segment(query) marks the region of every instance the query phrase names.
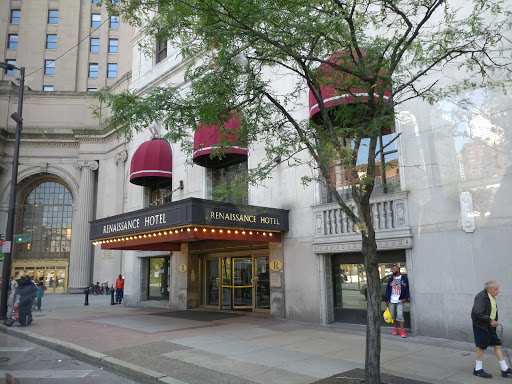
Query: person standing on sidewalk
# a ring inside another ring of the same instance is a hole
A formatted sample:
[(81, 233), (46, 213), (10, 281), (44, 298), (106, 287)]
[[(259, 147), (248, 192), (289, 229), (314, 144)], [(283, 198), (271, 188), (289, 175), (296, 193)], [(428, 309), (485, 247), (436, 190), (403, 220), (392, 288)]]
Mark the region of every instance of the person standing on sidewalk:
[[(401, 275), (399, 266), (394, 265), (392, 268), (392, 275), (389, 279), (386, 288), (385, 300), (391, 314), (395, 328), (391, 334), (396, 335), (400, 334), (402, 338), (406, 338), (406, 334), (404, 328), (404, 319), (403, 308), (405, 302), (409, 301), (409, 284), (407, 276)], [(397, 323), (398, 321), (400, 325), (400, 331), (398, 330)]]
[(116, 282), (115, 286), (116, 298), (116, 304), (121, 304), (123, 298), (124, 288), (124, 279), (120, 273)]
[(19, 296), (19, 326), (23, 327), (29, 325), (32, 321), (32, 314), (31, 309), (34, 297), (36, 293), (37, 289), (33, 282), (31, 280), (29, 275), (25, 275), (23, 279), (18, 285), (17, 289), (17, 293)]
[(36, 303), (37, 311), (41, 311), (41, 307), (42, 297), (44, 296), (44, 292), (47, 288), (44, 284), (44, 283), (42, 280), (41, 282), (37, 284), (37, 290), (36, 295), (37, 301)]
[(499, 326), (498, 319), (498, 310), (495, 297), (499, 294), (499, 285), (494, 281), (489, 281), (484, 284), (484, 290), (477, 294), (475, 298), (471, 314), (476, 350), (476, 364), (472, 375), (484, 378), (492, 378), (492, 375), (484, 371), (482, 366), (483, 360), (483, 355), (488, 346), (493, 346), (495, 354), (499, 361), (502, 374), (503, 377), (512, 378), (512, 369), (508, 367), (504, 359), (501, 341), (498, 337), (496, 331), (496, 327)]

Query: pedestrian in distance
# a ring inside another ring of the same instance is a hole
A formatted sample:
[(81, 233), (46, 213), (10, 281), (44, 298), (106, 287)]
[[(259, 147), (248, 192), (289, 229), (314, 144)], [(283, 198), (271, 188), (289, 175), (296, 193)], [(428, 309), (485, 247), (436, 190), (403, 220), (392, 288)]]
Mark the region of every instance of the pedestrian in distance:
[(484, 352), (489, 346), (493, 346), (495, 354), (498, 359), (501, 369), (502, 377), (512, 378), (512, 369), (508, 367), (504, 359), (501, 340), (497, 337), (496, 329), (499, 325), (498, 320), (498, 307), (495, 299), (499, 292), (499, 285), (494, 281), (489, 281), (484, 284), (484, 290), (478, 293), (475, 298), (471, 314), (476, 350), (476, 364), (473, 373), (473, 375), (483, 378), (492, 378), (492, 375), (484, 371), (482, 365)]
[(116, 304), (121, 304), (123, 298), (124, 290), (124, 279), (121, 274), (119, 274), (115, 284), (115, 291), (116, 295), (115, 300), (116, 300)]
[(44, 283), (45, 282), (41, 281), (37, 284), (36, 299), (36, 305), (37, 311), (41, 312), (41, 308), (42, 298), (44, 296), (44, 292), (47, 288), (44, 284)]
[(29, 275), (25, 275), (23, 279), (18, 285), (17, 289), (17, 293), (19, 296), (19, 326), (23, 327), (29, 325), (32, 321), (32, 314), (31, 310), (33, 299), (36, 294), (37, 288), (31, 280)]
[[(399, 266), (392, 266), (392, 275), (389, 279), (386, 287), (385, 302), (390, 311), (394, 326), (393, 335), (397, 335), (400, 334), (402, 338), (407, 338), (404, 328), (404, 319), (403, 308), (405, 302), (409, 301), (409, 284), (407, 276), (401, 275)], [(397, 321), (400, 325), (400, 331), (398, 330)]]

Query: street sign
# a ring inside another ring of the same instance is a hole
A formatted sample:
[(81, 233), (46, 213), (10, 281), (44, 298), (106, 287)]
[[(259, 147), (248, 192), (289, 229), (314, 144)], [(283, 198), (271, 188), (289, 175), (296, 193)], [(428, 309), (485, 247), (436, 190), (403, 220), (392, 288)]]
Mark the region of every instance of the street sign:
[(2, 248), (2, 252), (5, 253), (10, 253), (11, 251), (11, 241), (4, 241), (3, 247)]

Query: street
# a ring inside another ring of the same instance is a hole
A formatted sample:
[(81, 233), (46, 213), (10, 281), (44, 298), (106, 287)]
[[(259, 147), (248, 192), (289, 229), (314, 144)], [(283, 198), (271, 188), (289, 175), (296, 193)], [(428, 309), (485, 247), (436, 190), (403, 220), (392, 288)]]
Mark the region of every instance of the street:
[(49, 384), (68, 383), (73, 384), (86, 383), (90, 384), (101, 383), (123, 384), (136, 383), (137, 382), (108, 371), (102, 368), (91, 365), (70, 357), (66, 355), (33, 343), (5, 334), (0, 334), (0, 383), (5, 383), (6, 372), (14, 378), (21, 384), (28, 384), (32, 383), (45, 384)]

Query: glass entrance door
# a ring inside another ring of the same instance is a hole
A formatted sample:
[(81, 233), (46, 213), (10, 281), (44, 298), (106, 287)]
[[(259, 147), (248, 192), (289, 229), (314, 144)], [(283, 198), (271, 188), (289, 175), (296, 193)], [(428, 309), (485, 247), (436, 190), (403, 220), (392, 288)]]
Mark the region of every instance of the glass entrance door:
[(253, 295), (253, 278), (252, 257), (245, 257), (243, 258), (233, 258), (232, 262), (233, 268), (233, 309), (254, 308)]

